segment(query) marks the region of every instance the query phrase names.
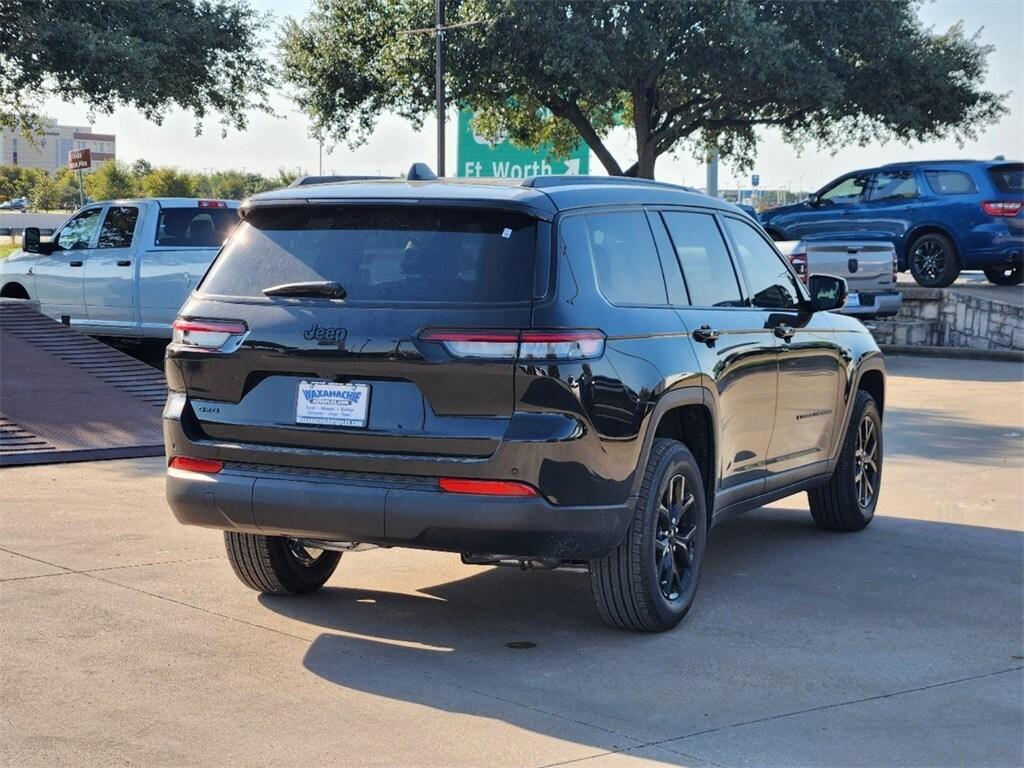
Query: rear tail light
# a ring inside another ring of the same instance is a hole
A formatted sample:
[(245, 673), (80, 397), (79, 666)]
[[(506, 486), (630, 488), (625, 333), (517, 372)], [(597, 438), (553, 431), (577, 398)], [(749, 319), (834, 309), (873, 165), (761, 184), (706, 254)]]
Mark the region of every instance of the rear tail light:
[(207, 209), (214, 208), (220, 209), (227, 208), (227, 204), (226, 201), (220, 200), (198, 200), (198, 207)]
[(795, 252), (789, 255), (790, 262), (802, 282), (806, 284), (808, 279), (807, 266), (807, 256), (806, 252)]
[(606, 337), (602, 332), (595, 330), (581, 330), (477, 331), (455, 331), (435, 330), (421, 333), (420, 340), (442, 344), (448, 353), (455, 357), (480, 359), (537, 361), (546, 360), (579, 360), (599, 357), (603, 354)]
[(215, 474), (223, 470), (224, 464), (222, 461), (207, 459), (192, 458), (180, 456), (176, 456), (171, 459), (169, 464), (170, 468), (175, 469), (210, 474)]
[(1001, 217), (1012, 217), (1017, 215), (1024, 206), (1024, 201), (985, 201), (980, 204), (984, 212), (992, 216)]
[(482, 480), (442, 477), (439, 481), (440, 490), (450, 493), (513, 497), (535, 497), (539, 495), (537, 489), (525, 483), (513, 481)]
[(171, 344), (182, 349), (206, 352), (231, 352), (238, 348), (248, 331), (246, 324), (239, 321), (221, 321), (177, 318), (173, 323)]

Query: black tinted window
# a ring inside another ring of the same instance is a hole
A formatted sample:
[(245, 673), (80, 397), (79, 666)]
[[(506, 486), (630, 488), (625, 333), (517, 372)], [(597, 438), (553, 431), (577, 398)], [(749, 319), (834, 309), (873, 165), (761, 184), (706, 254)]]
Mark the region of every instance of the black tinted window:
[(627, 305), (663, 305), (667, 303), (666, 291), (657, 250), (645, 214), (638, 211), (586, 215), (586, 219), (589, 243), (601, 292), (612, 304)]
[(99, 235), (98, 248), (126, 248), (131, 246), (134, 232), (138, 217), (138, 208), (125, 206), (111, 206), (108, 211)]
[(754, 227), (744, 222), (726, 217), (725, 224), (736, 245), (739, 259), (746, 275), (752, 304), (757, 307), (773, 309), (792, 309), (800, 306), (802, 297), (795, 277), (782, 259)]
[(670, 212), (663, 215), (682, 269), (692, 306), (742, 306), (741, 294), (734, 270), (723, 239), (712, 215), (685, 212)]
[(1006, 193), (1021, 194), (1024, 190), (1024, 164), (1017, 163), (1000, 166), (990, 167), (988, 170), (991, 178), (997, 189), (1001, 192)]
[(534, 219), (516, 212), (452, 207), (420, 207), (404, 206), (309, 206), (252, 210), (215, 262), (200, 288), (204, 293), (237, 296), (261, 296), (264, 288), (293, 282), (334, 281), (345, 287), (349, 302), (492, 303), (528, 301), (532, 298), (536, 257), (536, 227)]
[(969, 175), (958, 171), (925, 171), (924, 174), (930, 188), (936, 193), (942, 195), (967, 194), (977, 192), (977, 188)]
[(160, 212), (155, 243), (158, 246), (194, 247), (219, 247), (238, 224), (237, 210), (231, 209), (200, 208), (163, 208)]

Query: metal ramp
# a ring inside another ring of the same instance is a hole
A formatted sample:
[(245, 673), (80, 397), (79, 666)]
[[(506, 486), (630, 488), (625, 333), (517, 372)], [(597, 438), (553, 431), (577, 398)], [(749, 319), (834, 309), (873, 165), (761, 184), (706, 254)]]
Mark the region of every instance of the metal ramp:
[(163, 373), (127, 355), (39, 313), (35, 303), (0, 298), (0, 466), (5, 466), (163, 455), (161, 409), (167, 396)]

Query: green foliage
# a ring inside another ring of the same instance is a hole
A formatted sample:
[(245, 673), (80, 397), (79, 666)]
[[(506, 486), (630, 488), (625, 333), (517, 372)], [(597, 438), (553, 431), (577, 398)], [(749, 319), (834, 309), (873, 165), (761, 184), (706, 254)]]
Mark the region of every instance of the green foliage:
[[(684, 148), (699, 155), (716, 143), (722, 156), (742, 168), (753, 162), (759, 127), (774, 126), (797, 148), (810, 141), (829, 148), (891, 140), (920, 141), (950, 137), (962, 142), (1005, 114), (1004, 97), (981, 89), (989, 50), (958, 25), (939, 35), (924, 27), (917, 16), (918, 0), (819, 0), (811, 3), (786, 0), (690, 0), (591, 2), (584, 0), (448, 0), (448, 24), (476, 22), (445, 33), (448, 97), (478, 111), (477, 129), (493, 137), (506, 129), (514, 142), (532, 147), (550, 141), (563, 156), (582, 136), (609, 173), (653, 177), (657, 156)], [(420, 125), (433, 108), (433, 35), (402, 32), (434, 25), (432, 0), (316, 0), (311, 14), (301, 21), (288, 20), (280, 38), (283, 77), (300, 109), (312, 118), (314, 135), (356, 145), (366, 140), (382, 112), (394, 111)], [(604, 145), (610, 130), (622, 122), (633, 128), (636, 162), (622, 163)]]
[(104, 163), (90, 173), (84, 176), (83, 182), (86, 195), (95, 200), (107, 200), (134, 197), (137, 193), (137, 186), (136, 181), (128, 168), (117, 162), (112, 160)]
[(120, 105), (131, 105), (158, 124), (170, 107), (192, 112), (198, 122), (209, 113), (219, 113), (222, 126), (246, 127), (246, 111), (254, 107), (268, 111), (266, 93), (273, 80), (272, 66), (260, 55), (262, 45), (257, 36), (268, 20), (241, 0), (3, 0), (0, 4), (0, 25), (5, 43), (0, 62), (0, 124), (28, 132), (40, 124), (39, 105), (47, 98), (84, 101), (94, 110), (108, 113)]
[(12, 165), (2, 165), (0, 169), (0, 201), (5, 201), (10, 199), (30, 196), (33, 189), (39, 182), (40, 178), (47, 176), (44, 171)]
[(198, 197), (198, 180), (194, 175), (186, 172), (180, 172), (173, 168), (167, 167), (161, 167), (153, 170), (139, 179), (139, 188), (143, 197)]

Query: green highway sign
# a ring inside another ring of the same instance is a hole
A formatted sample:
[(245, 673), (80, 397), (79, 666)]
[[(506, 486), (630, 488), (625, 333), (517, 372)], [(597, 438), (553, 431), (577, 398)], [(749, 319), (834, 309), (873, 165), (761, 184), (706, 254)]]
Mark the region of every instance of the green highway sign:
[(560, 174), (573, 175), (587, 175), (589, 171), (589, 149), (583, 141), (565, 161), (551, 158), (550, 148), (542, 148), (536, 151), (517, 147), (507, 140), (492, 145), (474, 133), (471, 126), (473, 111), (461, 109), (459, 113), (457, 157), (457, 177), (495, 177), (518, 178), (533, 176)]

